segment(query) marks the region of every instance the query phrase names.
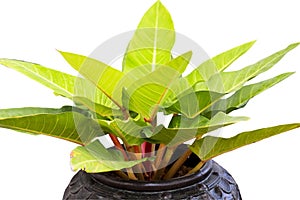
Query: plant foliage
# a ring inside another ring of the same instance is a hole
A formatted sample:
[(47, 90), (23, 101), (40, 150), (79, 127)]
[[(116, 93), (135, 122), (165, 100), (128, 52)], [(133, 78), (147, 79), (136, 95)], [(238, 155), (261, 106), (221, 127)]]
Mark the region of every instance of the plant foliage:
[[(70, 141), (81, 145), (72, 151), (71, 163), (74, 170), (82, 169), (91, 172), (97, 172), (125, 170), (124, 175), (132, 179), (157, 179), (164, 178), (156, 172), (161, 163), (171, 163), (170, 158), (178, 145), (190, 141), (189, 150), (198, 155), (203, 162), (221, 154), (258, 141), (299, 127), (300, 123), (287, 124), (239, 133), (230, 138), (223, 138), (209, 135), (209, 133), (225, 126), (249, 119), (245, 117), (228, 115), (233, 111), (244, 107), (254, 97), (290, 76), (293, 72), (288, 72), (260, 82), (248, 84), (248, 81), (265, 72), (271, 68), (300, 43), (295, 43), (253, 64), (235, 71), (226, 70), (233, 62), (249, 50), (256, 41), (252, 41), (235, 47), (201, 63), (187, 75), (183, 75), (191, 60), (192, 52), (187, 52), (177, 56), (172, 55), (172, 50), (176, 36), (171, 15), (161, 2), (157, 1), (143, 16), (130, 42), (124, 55), (121, 71), (95, 59), (73, 53), (58, 51), (63, 57), (82, 77), (77, 77), (33, 63), (11, 59), (0, 59), (0, 64), (17, 71), (42, 84), (52, 90), (55, 94), (73, 100), (76, 106), (65, 106), (59, 109), (47, 108), (16, 108), (0, 110), (0, 127), (7, 128), (36, 135), (42, 134)], [(101, 142), (101, 138), (108, 136), (113, 142), (116, 148), (107, 148)], [(171, 121), (166, 124), (157, 124), (158, 115), (171, 116)], [(175, 172), (177, 169), (171, 168)]]

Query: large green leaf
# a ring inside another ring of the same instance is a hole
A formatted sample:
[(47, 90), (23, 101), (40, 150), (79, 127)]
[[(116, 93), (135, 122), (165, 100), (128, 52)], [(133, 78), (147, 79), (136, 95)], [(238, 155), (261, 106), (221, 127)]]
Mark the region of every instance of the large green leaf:
[(52, 89), (56, 93), (63, 96), (70, 98), (72, 98), (72, 97), (74, 93), (74, 89), (75, 81), (77, 77), (58, 71), (44, 67), (38, 64), (22, 61), (11, 59), (0, 59), (0, 64), (1, 64), (7, 67), (15, 70), (31, 78)]
[(122, 102), (130, 102), (124, 107), (129, 107), (129, 109), (138, 113), (142, 115), (142, 117), (151, 120), (155, 116), (159, 109), (159, 106), (163, 104), (170, 96), (176, 96), (175, 91), (172, 87), (178, 83), (181, 75), (180, 71), (184, 71), (188, 64), (191, 52), (186, 53), (173, 59), (168, 63), (164, 65), (158, 66), (154, 71), (134, 82), (126, 91), (126, 96), (130, 99)]
[[(75, 96), (78, 96), (86, 98), (93, 102), (104, 105), (107, 107), (112, 107), (112, 102), (106, 98), (103, 94), (88, 81), (78, 77), (42, 66), (38, 64), (22, 61), (11, 59), (0, 59), (0, 64), (15, 70), (42, 84), (47, 87), (53, 90), (55, 94), (57, 94), (71, 99)], [(82, 104), (85, 102), (81, 102)]]
[(150, 159), (152, 158), (146, 158), (138, 160), (126, 161), (119, 150), (113, 149), (107, 149), (97, 140), (84, 147), (80, 146), (74, 149), (71, 154), (71, 164), (74, 171), (81, 169), (87, 172), (94, 173), (111, 171), (120, 170), (126, 168), (132, 167), (135, 165)]
[(161, 125), (155, 128), (153, 132), (145, 133), (148, 138), (150, 142), (156, 143), (160, 143), (165, 144), (171, 146), (185, 142), (195, 138), (201, 137), (205, 134), (209, 132), (228, 125), (241, 121), (247, 120), (247, 117), (234, 117), (226, 115), (225, 113), (219, 112), (210, 120), (202, 116), (194, 119), (189, 119), (182, 117), (177, 117), (177, 119), (173, 119), (171, 123), (172, 128), (166, 128)]
[[(222, 99), (216, 103), (213, 107), (213, 110), (223, 111), (227, 113), (240, 108), (244, 106), (250, 99), (264, 91), (273, 86), (292, 75), (294, 73), (284, 73), (273, 78), (260, 82), (257, 83), (244, 86), (227, 99)], [(208, 112), (210, 112), (209, 109)]]
[(33, 108), (30, 107), (26, 108), (2, 109), (0, 111), (0, 127), (33, 134), (37, 135), (41, 134), (58, 138), (84, 145), (88, 143), (96, 137), (104, 135), (104, 133), (101, 129), (97, 122), (87, 117), (82, 113), (77, 112), (78, 109), (69, 107), (64, 107), (60, 109), (42, 108)]
[(192, 86), (198, 82), (199, 82), (208, 80), (212, 75), (218, 72), (220, 72), (226, 69), (232, 63), (251, 48), (255, 41), (251, 41), (251, 42), (246, 43), (231, 49), (216, 56), (211, 59), (208, 60), (201, 64), (194, 70), (188, 75), (185, 77)]
[(278, 62), (290, 51), (299, 45), (299, 43), (295, 43), (290, 45), (286, 48), (271, 55), (265, 58), (254, 64), (241, 69), (242, 70), (227, 72), (221, 72), (212, 76), (207, 82), (201, 82), (196, 85), (195, 90), (198, 91), (204, 91), (208, 90), (220, 93), (229, 93), (237, 90), (241, 88), (247, 81), (268, 70), (272, 67)]
[(255, 130), (241, 133), (233, 137), (229, 138), (222, 138), (210, 136), (207, 136), (199, 140), (195, 141), (193, 145), (190, 146), (190, 148), (195, 154), (199, 156), (199, 158), (205, 161), (224, 153), (231, 151), (246, 145), (256, 142), (275, 135), (294, 129), (300, 127), (300, 123), (296, 123), (292, 124), (287, 124)]
[(121, 102), (116, 102), (116, 100), (112, 98), (113, 93), (118, 83), (122, 78), (123, 77), (123, 73), (95, 59), (94, 59), (84, 56), (72, 53), (59, 51), (61, 54), (69, 64), (81, 74), (89, 80), (98, 88), (110, 99), (119, 107), (121, 107)]
[(171, 60), (171, 50), (174, 44), (175, 40), (175, 35), (173, 22), (171, 16), (167, 10), (160, 1), (157, 1), (144, 15), (139, 24), (127, 48), (123, 61), (123, 71), (126, 73), (136, 67), (141, 66), (148, 65), (152, 65), (153, 71), (157, 64), (165, 64)]

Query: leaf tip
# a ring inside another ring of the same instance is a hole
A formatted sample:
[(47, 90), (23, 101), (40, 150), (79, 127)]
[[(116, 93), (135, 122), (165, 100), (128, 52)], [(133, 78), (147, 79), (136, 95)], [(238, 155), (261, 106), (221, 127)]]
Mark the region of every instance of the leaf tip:
[(251, 45), (251, 46), (255, 44), (257, 40), (253, 40), (248, 43)]
[(63, 55), (65, 52), (61, 50), (57, 49), (55, 49), (57, 52), (63, 56)]
[(286, 48), (291, 50), (297, 47), (300, 43), (300, 42), (295, 42), (297, 43), (293, 43), (288, 46), (288, 47)]
[(189, 51), (179, 56), (181, 58), (182, 58), (189, 63), (193, 54), (193, 52), (191, 51)]
[(286, 77), (288, 77), (296, 73), (296, 71), (292, 71), (294, 72), (288, 72), (284, 73), (286, 74)]

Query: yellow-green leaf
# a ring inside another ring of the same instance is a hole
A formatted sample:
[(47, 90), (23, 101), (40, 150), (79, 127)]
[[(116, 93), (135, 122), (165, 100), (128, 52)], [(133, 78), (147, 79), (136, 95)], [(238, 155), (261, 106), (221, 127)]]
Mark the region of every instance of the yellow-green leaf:
[(256, 142), (287, 131), (300, 127), (300, 123), (295, 123), (293, 124), (287, 124), (270, 127), (241, 133), (233, 137), (229, 138), (224, 138), (209, 136), (203, 138), (194, 142), (195, 143), (189, 147), (195, 154), (199, 156), (199, 158), (205, 161), (222, 154), (236, 149)]
[(72, 111), (72, 107), (64, 107), (60, 109), (44, 108), (34, 108), (29, 107), (25, 108), (1, 109), (0, 112), (0, 127), (37, 135), (41, 134), (58, 138), (83, 145), (88, 143), (96, 137), (101, 136), (105, 134), (100, 127), (97, 122), (81, 113), (76, 111)]
[(107, 149), (97, 140), (84, 147), (80, 146), (74, 149), (71, 154), (71, 164), (74, 171), (81, 169), (87, 172), (94, 173), (111, 171), (120, 170), (126, 168), (132, 167), (135, 165), (150, 159), (152, 158), (147, 158), (136, 160), (126, 161), (119, 150), (113, 149)]
[(127, 48), (123, 61), (123, 71), (126, 73), (135, 68), (141, 66), (147, 65), (151, 65), (154, 71), (157, 64), (165, 64), (171, 60), (171, 50), (174, 44), (175, 40), (175, 35), (173, 22), (171, 17), (167, 9), (163, 5), (160, 1), (157, 1), (144, 15), (139, 24)]

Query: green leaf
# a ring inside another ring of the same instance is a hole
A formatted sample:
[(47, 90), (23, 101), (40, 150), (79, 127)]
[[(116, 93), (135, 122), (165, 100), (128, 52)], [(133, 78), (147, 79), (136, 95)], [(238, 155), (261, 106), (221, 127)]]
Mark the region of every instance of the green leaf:
[(189, 52), (184, 53), (167, 63), (165, 63), (167, 66), (172, 68), (179, 72), (181, 75), (184, 72), (190, 61), (192, 56), (192, 51), (187, 51)]
[(0, 127), (37, 135), (41, 134), (58, 138), (62, 139), (83, 145), (88, 143), (96, 137), (102, 136), (104, 134), (97, 122), (85, 116), (84, 113), (80, 113), (76, 111), (72, 111), (72, 107), (64, 107), (60, 109), (42, 108), (33, 108), (30, 107), (26, 108), (0, 109)]
[(71, 99), (75, 96), (80, 96), (88, 99), (99, 104), (104, 105), (108, 107), (112, 107), (112, 102), (106, 98), (105, 98), (101, 91), (92, 86), (90, 82), (81, 78), (42, 66), (38, 64), (22, 61), (11, 59), (0, 59), (0, 64), (17, 71), (42, 84), (47, 87), (53, 90), (55, 94), (63, 96)]
[(0, 59), (0, 64), (1, 64), (7, 67), (15, 70), (27, 76), (32, 79), (37, 81), (42, 84), (51, 89), (56, 93), (63, 96), (70, 98), (72, 98), (74, 91), (75, 79), (76, 81), (77, 77), (58, 71), (44, 67), (38, 64), (22, 61), (11, 59)]
[(250, 41), (252, 42), (248, 42), (241, 45), (233, 48), (216, 56), (212, 59), (214, 62), (216, 67), (219, 72), (223, 71), (228, 67), (236, 60), (250, 49), (256, 41)]
[(155, 128), (152, 135), (148, 135), (150, 142), (155, 143), (161, 143), (166, 145), (171, 146), (185, 142), (195, 138), (198, 138), (209, 132), (228, 125), (241, 121), (248, 120), (248, 117), (234, 117), (226, 115), (225, 113), (219, 112), (210, 120), (202, 116), (198, 116), (197, 118), (192, 119), (188, 119), (180, 116), (173, 119), (170, 126), (174, 128), (166, 128), (161, 125)]
[(123, 102), (129, 102), (128, 106), (130, 110), (134, 111), (142, 115), (142, 117), (147, 119), (152, 120), (158, 111), (160, 106), (171, 96), (176, 96), (175, 91), (171, 88), (179, 81), (181, 74), (177, 71), (184, 71), (188, 64), (187, 55), (189, 59), (191, 55), (190, 51), (172, 60), (168, 63), (164, 65), (158, 66), (155, 71), (154, 71), (134, 82), (126, 91), (126, 99), (123, 99)]
[(125, 142), (130, 145), (138, 145), (142, 144), (145, 140), (143, 134), (142, 134), (145, 129), (152, 128), (148, 124), (143, 121), (139, 120), (134, 120), (130, 118), (126, 120), (115, 119), (111, 121), (103, 120), (98, 120), (98, 122), (102, 129), (106, 132), (112, 133), (113, 134), (120, 138)]
[[(138, 83), (140, 79), (148, 75), (153, 72), (151, 68), (153, 68), (152, 67), (148, 65), (146, 66), (141, 66), (133, 69), (129, 72), (125, 74), (119, 82), (114, 92), (113, 97), (119, 98), (119, 94), (123, 93), (122, 98), (122, 100), (125, 100), (125, 102), (123, 102), (123, 106), (127, 108), (128, 108), (128, 103), (124, 98), (124, 95), (128, 95), (126, 93), (126, 88), (130, 88), (130, 86), (134, 83)], [(192, 54), (191, 50), (179, 56), (167, 63), (163, 65), (157, 65), (156, 67), (158, 68), (162, 66), (166, 66), (171, 68), (179, 72), (179, 73), (183, 73), (185, 70), (190, 61)], [(176, 90), (177, 91), (182, 91), (186, 88), (171, 88)]]
[(116, 117), (121, 116), (123, 115), (121, 110), (120, 109), (116, 109), (109, 107), (108, 107), (104, 105), (95, 103), (88, 99), (83, 97), (74, 97), (73, 100), (79, 107), (81, 103), (84, 107), (85, 107), (89, 109), (91, 111), (95, 112), (101, 116), (104, 117), (108, 117), (112, 116)]
[(97, 140), (84, 147), (80, 146), (74, 149), (71, 154), (71, 164), (74, 171), (81, 169), (89, 173), (95, 173), (111, 171), (120, 170), (126, 168), (132, 167), (135, 165), (150, 159), (152, 158), (146, 158), (138, 160), (126, 161), (119, 150), (113, 149), (107, 149)]
[(113, 98), (112, 96), (114, 91), (115, 90), (118, 83), (122, 78), (123, 77), (123, 73), (97, 60), (84, 56), (72, 53), (65, 52), (59, 51), (61, 54), (70, 65), (81, 74), (93, 83), (98, 88), (111, 100), (119, 107), (121, 107), (121, 102), (116, 102)]
[(204, 111), (208, 109), (221, 98), (225, 94), (221, 94), (213, 92), (206, 91), (202, 91), (194, 92), (194, 91), (190, 93), (179, 98), (178, 99), (174, 104), (164, 109), (167, 114), (174, 113), (180, 113), (184, 115), (189, 118), (193, 118), (195, 117)]
[(247, 81), (268, 70), (274, 66), (278, 62), (290, 51), (299, 45), (299, 43), (295, 43), (290, 45), (286, 48), (271, 55), (254, 64), (237, 71), (225, 72), (221, 72), (212, 76), (207, 82), (201, 82), (196, 85), (195, 90), (198, 91), (204, 91), (208, 90), (220, 93), (229, 93), (237, 90), (241, 88)]
[(213, 110), (224, 111), (227, 113), (240, 108), (244, 106), (249, 100), (257, 95), (273, 86), (292, 75), (294, 73), (284, 73), (273, 78), (260, 82), (257, 83), (244, 86), (227, 99), (222, 99), (216, 103), (213, 107)]
[(300, 123), (295, 123), (293, 124), (287, 124), (270, 127), (241, 133), (233, 137), (229, 138), (222, 138), (210, 136), (207, 136), (199, 140), (195, 141), (193, 145), (190, 146), (190, 149), (197, 155), (198, 155), (201, 160), (208, 160), (219, 155), (236, 149), (241, 147), (264, 139), (296, 128), (300, 128)]
[(153, 71), (157, 64), (165, 64), (171, 60), (171, 50), (174, 44), (175, 40), (175, 35), (173, 22), (171, 16), (167, 10), (160, 1), (157, 1), (144, 15), (139, 24), (127, 48), (123, 61), (123, 71), (126, 73), (135, 68), (141, 66), (148, 65), (152, 66)]
[(199, 82), (208, 80), (212, 75), (218, 72), (220, 72), (224, 70), (229, 66), (237, 59), (251, 48), (255, 42), (256, 41), (253, 41), (246, 43), (231, 49), (216, 56), (211, 59), (208, 60), (201, 64), (194, 70), (188, 75), (185, 77), (192, 86)]

